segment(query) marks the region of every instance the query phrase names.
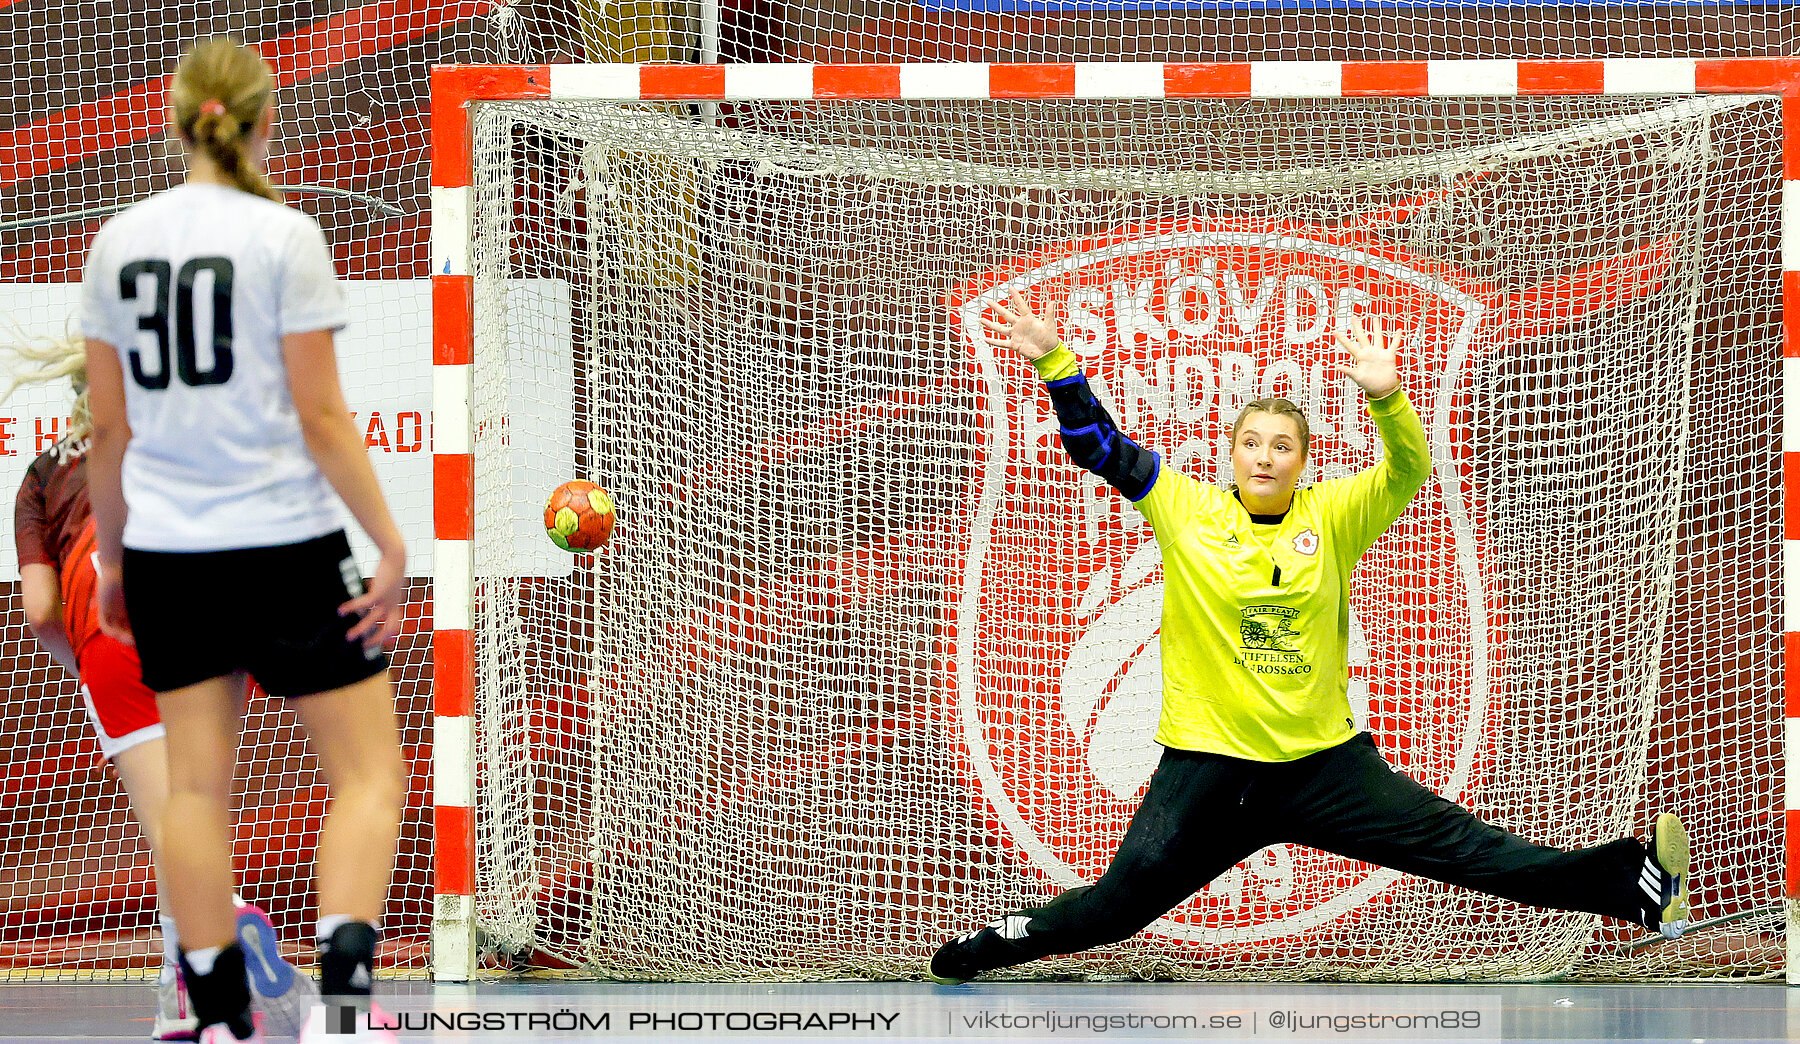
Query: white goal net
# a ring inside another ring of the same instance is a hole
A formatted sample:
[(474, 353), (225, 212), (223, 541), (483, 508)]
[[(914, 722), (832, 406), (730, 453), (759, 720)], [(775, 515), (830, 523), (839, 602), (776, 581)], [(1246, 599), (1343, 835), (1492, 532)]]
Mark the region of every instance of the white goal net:
[(1167, 60), (1376, 61), (1506, 58), (1585, 59), (1614, 57), (1783, 56), (1795, 53), (1795, 8), (1788, 4), (1565, 3), (1385, 2), (1378, 0), (1059, 0), (813, 0), (778, 5), (754, 0), (464, 0), (464, 31), (500, 61), (668, 62), (1083, 61)]
[[(1017, 287), (1051, 312), (1123, 427), (1196, 478), (1228, 474), (1228, 424), (1248, 398), (1286, 394), (1313, 417), (1313, 478), (1365, 468), (1381, 451), (1352, 387), (1332, 371), (1334, 324), (1373, 312), (1411, 331), (1402, 368), (1432, 441), (1433, 478), (1360, 568), (1352, 590), (1352, 701), (1390, 759), (1432, 787), (1530, 839), (1573, 848), (1641, 831), (1654, 810), (1681, 811), (1695, 836), (1697, 919), (1715, 921), (1678, 942), (1641, 945), (1641, 930), (1510, 904), (1286, 844), (1262, 851), (1128, 943), (1022, 970), (1098, 976), (1408, 979), (1764, 975), (1781, 969), (1779, 541), (1780, 116), (1776, 98), (1589, 98), (735, 102), (720, 109), (565, 101), (479, 103), (473, 118), (477, 917), (486, 944), (522, 962), (632, 979), (914, 977), (944, 937), (1098, 875), (1154, 767), (1161, 573), (1155, 542), (1134, 511), (1065, 458), (1042, 390), (1017, 360), (994, 357), (975, 335), (984, 304)], [(620, 505), (614, 544), (591, 558), (560, 553), (538, 529), (548, 491), (576, 477), (599, 481)]]
[[(1253, 0), (801, 0), (779, 4), (749, 0), (351, 0), (313, 5), (254, 0), (212, 5), (155, 0), (96, 9), (64, 0), (21, 0), (0, 5), (0, 77), (10, 77), (0, 155), (0, 310), (34, 335), (61, 332), (73, 306), (87, 247), (106, 215), (182, 180), (179, 150), (166, 133), (166, 79), (181, 52), (199, 38), (230, 32), (257, 46), (276, 68), (278, 118), (270, 170), (293, 206), (320, 221), (350, 296), (351, 324), (340, 344), (348, 397), (413, 553), (406, 630), (395, 653), (401, 717), (409, 765), (409, 808), (386, 919), (384, 966), (423, 969), (432, 907), (432, 625), (428, 239), (429, 70), (442, 62), (1101, 62), (1134, 60), (1415, 62), (1474, 59), (1782, 58), (1797, 48), (1795, 4), (1557, 3), (1499, 5), (1476, 0)], [(76, 682), (45, 654), (25, 624), (18, 570), (0, 541), (0, 764), (0, 894), (6, 903), (0, 978), (143, 979), (160, 959), (149, 855), (85, 724)], [(259, 695), (251, 699), (241, 760), (236, 868), (241, 889), (274, 916), (290, 956), (310, 964), (316, 897), (311, 869), (325, 793), (291, 713)], [(25, 390), (0, 407), (0, 459), (14, 488), (33, 456), (53, 442), (68, 405), (65, 387)], [(1746, 751), (1718, 762), (1731, 778), (1766, 767)], [(1762, 586), (1743, 598), (1748, 612), (1769, 609)], [(1775, 829), (1760, 806), (1750, 814), (1757, 829)]]

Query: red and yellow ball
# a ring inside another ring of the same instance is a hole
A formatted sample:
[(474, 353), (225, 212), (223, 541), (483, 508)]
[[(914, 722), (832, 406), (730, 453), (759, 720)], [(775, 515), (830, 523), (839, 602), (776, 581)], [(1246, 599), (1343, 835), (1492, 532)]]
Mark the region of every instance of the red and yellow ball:
[(573, 553), (591, 552), (607, 543), (615, 525), (615, 506), (609, 495), (595, 483), (583, 480), (571, 480), (560, 485), (551, 495), (545, 508), (544, 523), (549, 537), (558, 547)]

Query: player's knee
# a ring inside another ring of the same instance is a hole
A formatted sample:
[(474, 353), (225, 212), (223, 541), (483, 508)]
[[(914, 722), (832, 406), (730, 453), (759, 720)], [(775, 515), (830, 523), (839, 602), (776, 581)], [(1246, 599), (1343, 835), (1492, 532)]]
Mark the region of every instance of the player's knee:
[(400, 809), (405, 803), (407, 788), (406, 768), (397, 749), (389, 757), (382, 759), (362, 784), (371, 801), (377, 801), (396, 810)]
[(180, 800), (197, 801), (228, 807), (231, 799), (233, 764), (223, 761), (224, 769), (220, 771), (220, 765), (203, 759), (188, 761), (171, 761), (167, 782), (167, 802)]
[(406, 768), (398, 748), (365, 750), (355, 757), (339, 757), (337, 771), (328, 775), (326, 781), (335, 800), (349, 801), (367, 809), (398, 809), (405, 804), (407, 783)]

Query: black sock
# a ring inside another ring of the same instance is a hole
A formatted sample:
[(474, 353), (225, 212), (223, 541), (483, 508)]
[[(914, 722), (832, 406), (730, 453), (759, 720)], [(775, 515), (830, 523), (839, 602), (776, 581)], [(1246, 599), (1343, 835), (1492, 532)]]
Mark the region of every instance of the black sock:
[(254, 1025), (250, 1009), (251, 1000), (244, 955), (236, 942), (219, 950), (209, 974), (200, 975), (189, 965), (185, 949), (181, 955), (181, 963), (192, 1008), (201, 1030), (211, 1025), (224, 1024), (238, 1039), (246, 1039), (254, 1034)]
[(320, 963), (320, 991), (323, 996), (351, 1003), (370, 996), (373, 980), (373, 965), (378, 943), (378, 934), (373, 926), (365, 922), (354, 921), (338, 926), (329, 938), (318, 944)]

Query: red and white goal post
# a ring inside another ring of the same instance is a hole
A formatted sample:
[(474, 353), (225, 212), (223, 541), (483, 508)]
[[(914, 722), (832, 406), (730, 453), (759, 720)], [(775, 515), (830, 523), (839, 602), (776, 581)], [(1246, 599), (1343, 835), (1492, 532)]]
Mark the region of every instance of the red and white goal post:
[[(1395, 763), (1481, 814), (1543, 842), (1580, 847), (1642, 830), (1651, 811), (1680, 810), (1695, 836), (1697, 928), (1675, 943), (1582, 915), (1530, 910), (1285, 844), (1261, 851), (1129, 943), (1027, 969), (1108, 976), (1448, 979), (1769, 977), (1794, 966), (1784, 927), (1800, 878), (1786, 769), (1799, 715), (1800, 604), (1785, 581), (1800, 546), (1792, 383), (1800, 372), (1800, 60), (1655, 60), (1351, 63), (438, 67), (432, 99), (436, 434), (436, 975), (468, 979), (495, 956), (606, 976), (677, 979), (914, 977), (943, 936), (1088, 879), (1104, 866), (1154, 762), (1160, 558), (1140, 518), (1065, 460), (1033, 376), (979, 338), (985, 305), (1017, 288), (1053, 317), (1123, 426), (1190, 475), (1227, 475), (1229, 420), (1249, 397), (1283, 393), (1309, 410), (1314, 479), (1367, 467), (1380, 447), (1352, 389), (1332, 371), (1334, 325), (1371, 311), (1408, 331), (1404, 379), (1432, 440), (1433, 478), (1359, 569), (1351, 604), (1351, 702)], [(621, 514), (612, 545), (570, 558), (535, 531), (548, 491), (577, 476), (609, 488)], [(1243, 629), (1258, 662), (1290, 664), (1277, 605)]]

